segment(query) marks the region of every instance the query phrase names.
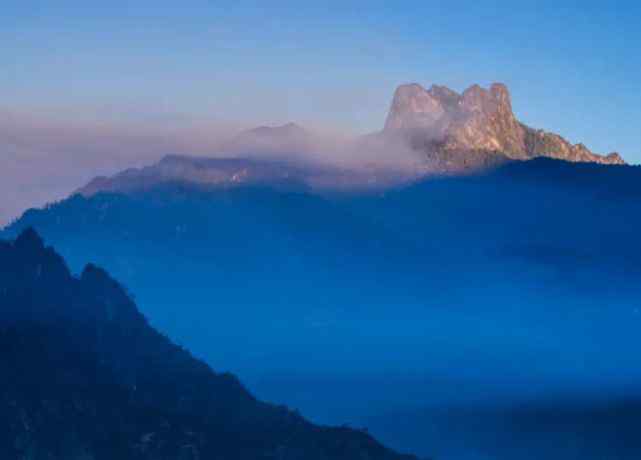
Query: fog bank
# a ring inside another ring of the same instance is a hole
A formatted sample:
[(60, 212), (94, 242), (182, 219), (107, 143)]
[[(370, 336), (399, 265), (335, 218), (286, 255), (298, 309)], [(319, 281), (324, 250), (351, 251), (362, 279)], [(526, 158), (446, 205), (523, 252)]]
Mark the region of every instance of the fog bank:
[(405, 146), (401, 141), (386, 139), (378, 135), (359, 136), (334, 130), (317, 130), (292, 124), (277, 127), (265, 126), (257, 128), (240, 123), (186, 119), (178, 117), (151, 121), (116, 121), (102, 122), (29, 115), (6, 111), (0, 113), (0, 152), (4, 158), (0, 176), (0, 225), (6, 224), (28, 208), (41, 206), (64, 198), (97, 176), (109, 176), (128, 168), (150, 165), (167, 155), (181, 155), (220, 158), (234, 157), (285, 158), (305, 163), (335, 166), (348, 169), (381, 168), (414, 173), (422, 167), (421, 156)]

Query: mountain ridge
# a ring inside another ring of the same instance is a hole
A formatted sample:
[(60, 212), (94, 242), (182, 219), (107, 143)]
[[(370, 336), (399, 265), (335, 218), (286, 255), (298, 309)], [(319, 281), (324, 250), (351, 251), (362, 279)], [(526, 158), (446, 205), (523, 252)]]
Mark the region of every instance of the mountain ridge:
[[(417, 139), (432, 146), (431, 155), (443, 156), (450, 152), (499, 152), (513, 160), (526, 160), (541, 156), (545, 156), (573, 162), (591, 162), (617, 165), (626, 164), (620, 155), (614, 152), (604, 156), (592, 152), (583, 144), (572, 144), (557, 134), (531, 128), (520, 122), (514, 114), (509, 89), (503, 83), (493, 83), (487, 90), (475, 83), (460, 94), (446, 87), (434, 85), (427, 89), (417, 83), (402, 84), (396, 89), (384, 128), (383, 133), (407, 138), (417, 149)], [(463, 165), (453, 164), (448, 169), (461, 169)]]
[(242, 460), (260, 458), (287, 459), (356, 459), (409, 460), (415, 457), (398, 455), (383, 447), (362, 431), (313, 425), (289, 409), (260, 402), (249, 393), (234, 375), (215, 372), (152, 328), (125, 291), (107, 272), (91, 264), (87, 264), (79, 277), (72, 276), (64, 261), (32, 228), (24, 230), (13, 242), (0, 241), (0, 301), (4, 307), (0, 312), (0, 369), (7, 378), (0, 381), (0, 455), (3, 459), (46, 458), (57, 460), (153, 460), (219, 458)]
[(294, 158), (224, 157), (213, 158), (178, 155), (170, 155), (153, 164), (140, 168), (131, 168), (109, 177), (103, 176), (96, 177), (70, 195), (78, 194), (88, 197), (102, 192), (111, 193), (128, 193), (143, 192), (159, 186), (174, 184), (187, 184), (205, 189), (225, 189), (261, 186), (321, 192), (352, 192), (376, 190), (407, 181), (407, 177), (401, 172), (374, 167), (357, 169), (313, 162), (308, 162)]
[(315, 141), (313, 134), (301, 126), (293, 122), (289, 122), (285, 124), (276, 126), (269, 126), (265, 125), (242, 131), (224, 145), (219, 149), (227, 154), (231, 154), (247, 156), (254, 156), (258, 154), (270, 154), (283, 156), (287, 158), (293, 154), (303, 152), (308, 152)]
[[(370, 407), (379, 395), (393, 401), (380, 403), (387, 412), (405, 395), (423, 405), (438, 398), (439, 405), (459, 397), (481, 396), (486, 401), (510, 399), (515, 405), (537, 393), (600, 395), (626, 392), (616, 377), (625, 373), (628, 384), (641, 381), (633, 345), (637, 338), (639, 285), (641, 167), (575, 163), (539, 157), (530, 161), (514, 161), (489, 173), (429, 180), (365, 197), (323, 197), (303, 191), (275, 190), (272, 186), (207, 190), (188, 184), (163, 186), (140, 193), (99, 193), (88, 198), (77, 195), (47, 209), (30, 211), (3, 235), (14, 238), (31, 225), (59, 250), (77, 273), (82, 271), (86, 254), (135, 291), (140, 306), (159, 327), (217, 366), (232, 369), (266, 400), (287, 402), (320, 421), (337, 424), (354, 415), (370, 415), (379, 409)], [(357, 384), (327, 388), (320, 375), (354, 372)], [(402, 375), (411, 367), (420, 376), (391, 382), (383, 376)], [(272, 373), (281, 377), (276, 391), (259, 380)], [(309, 383), (286, 384), (288, 376), (313, 375)], [(464, 384), (471, 364), (482, 383)], [(385, 436), (385, 424), (366, 425), (374, 435)], [(431, 453), (437, 444), (424, 437), (421, 453)], [(403, 437), (387, 437), (403, 450)], [(541, 338), (535, 350), (529, 347), (532, 335)], [(221, 321), (216, 305), (223, 305), (225, 321)], [(576, 358), (582, 365), (567, 367)], [(466, 444), (464, 436), (451, 441)]]

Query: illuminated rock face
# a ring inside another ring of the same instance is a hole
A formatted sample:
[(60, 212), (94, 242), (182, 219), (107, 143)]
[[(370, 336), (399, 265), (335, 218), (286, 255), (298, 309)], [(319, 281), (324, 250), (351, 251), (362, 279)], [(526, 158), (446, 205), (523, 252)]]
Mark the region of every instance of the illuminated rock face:
[(384, 133), (406, 136), (415, 148), (428, 148), (430, 156), (440, 158), (444, 169), (461, 169), (466, 164), (479, 165), (471, 156), (475, 155), (486, 158), (488, 154), (494, 152), (510, 159), (523, 160), (543, 156), (575, 162), (592, 162), (606, 164), (626, 164), (616, 152), (606, 156), (595, 154), (581, 144), (573, 145), (558, 135), (530, 128), (518, 121), (513, 112), (510, 93), (505, 85), (496, 82), (487, 90), (475, 84), (461, 94), (442, 86), (433, 85), (429, 90), (415, 83), (400, 86), (396, 90), (385, 125)]
[(398, 87), (395, 93), (392, 104), (385, 126), (385, 130), (424, 128), (429, 129), (439, 122), (446, 114), (446, 108), (439, 98), (434, 95), (417, 84), (409, 84)]

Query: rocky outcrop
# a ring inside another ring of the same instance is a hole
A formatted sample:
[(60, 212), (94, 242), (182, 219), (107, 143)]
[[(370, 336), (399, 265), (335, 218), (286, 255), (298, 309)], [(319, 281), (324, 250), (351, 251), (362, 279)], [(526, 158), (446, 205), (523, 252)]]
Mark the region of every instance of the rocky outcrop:
[[(386, 135), (402, 136), (409, 140), (412, 147), (425, 149), (433, 159), (437, 158), (445, 169), (465, 169), (466, 165), (478, 165), (484, 163), (468, 156), (475, 155), (485, 158), (490, 153), (516, 160), (524, 160), (542, 156), (577, 162), (593, 162), (605, 164), (625, 164), (622, 158), (615, 153), (604, 156), (593, 153), (581, 144), (573, 145), (558, 135), (532, 129), (519, 122), (513, 112), (511, 98), (508, 88), (503, 84), (495, 83), (487, 90), (475, 84), (461, 94), (442, 86), (433, 86), (428, 90), (415, 83), (400, 86), (396, 91), (384, 129)], [(453, 163), (446, 160), (456, 155), (461, 160)]]
[(617, 153), (611, 153), (605, 156), (595, 154), (582, 144), (573, 145), (559, 135), (541, 130), (535, 130), (522, 124), (526, 148), (531, 156), (543, 156), (575, 162), (591, 162), (603, 164), (625, 164), (623, 158)]
[(396, 90), (392, 104), (385, 126), (385, 130), (410, 129), (431, 129), (443, 118), (446, 113), (446, 109), (439, 99), (435, 97), (418, 84), (409, 84), (401, 86)]
[(452, 116), (453, 122), (449, 125), (446, 135), (446, 148), (456, 150), (467, 150), (500, 151), (510, 158), (523, 159), (527, 156), (523, 148), (524, 142), (524, 135), (518, 122), (513, 114), (510, 96), (506, 86), (494, 83), (488, 91), (477, 85), (471, 87), (463, 93), (457, 105), (453, 107), (454, 115)]

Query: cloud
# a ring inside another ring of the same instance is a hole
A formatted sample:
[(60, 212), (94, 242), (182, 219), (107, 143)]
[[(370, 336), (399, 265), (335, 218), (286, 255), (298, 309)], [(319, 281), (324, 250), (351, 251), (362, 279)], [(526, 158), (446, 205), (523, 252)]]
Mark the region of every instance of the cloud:
[(165, 156), (174, 154), (213, 157), (240, 156), (250, 151), (257, 156), (292, 154), (300, 161), (334, 165), (346, 168), (380, 167), (407, 170), (414, 169), (420, 160), (417, 154), (398, 142), (375, 135), (359, 136), (328, 130), (316, 132), (305, 128), (306, 136), (302, 141), (298, 132), (294, 139), (277, 131), (276, 138), (269, 140), (269, 149), (261, 148), (259, 144), (230, 147), (246, 126), (241, 123), (199, 120), (184, 116), (165, 114), (161, 117), (135, 114), (118, 119), (112, 116), (106, 121), (77, 117), (45, 115), (40, 116), (10, 111), (0, 111), (0, 154), (3, 158), (0, 174), (0, 225), (16, 217), (27, 208), (41, 206), (64, 198), (96, 176), (114, 174), (125, 169), (150, 164)]
[(186, 122), (169, 124), (144, 122), (126, 123), (111, 122), (105, 123), (39, 117), (13, 112), (0, 112), (0, 155), (3, 159), (0, 174), (0, 223), (6, 223), (28, 207), (39, 206), (62, 198), (97, 175), (112, 174), (125, 168), (140, 166), (156, 160), (165, 155), (179, 153), (201, 155), (214, 148), (223, 131)]

